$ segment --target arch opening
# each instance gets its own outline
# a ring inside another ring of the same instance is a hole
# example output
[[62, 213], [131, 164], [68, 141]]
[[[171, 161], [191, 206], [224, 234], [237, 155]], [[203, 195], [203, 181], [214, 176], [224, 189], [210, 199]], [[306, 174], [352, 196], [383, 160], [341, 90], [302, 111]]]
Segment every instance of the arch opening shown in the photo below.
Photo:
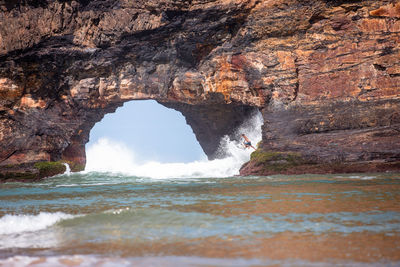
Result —
[[[86, 172], [97, 171], [103, 172], [120, 173], [136, 176], [154, 178], [205, 177], [224, 177], [239, 174], [239, 170], [243, 163], [249, 160], [252, 151], [244, 149], [239, 138], [241, 133], [246, 133], [255, 145], [261, 138], [262, 117], [258, 109], [241, 106], [220, 105], [216, 106], [185, 106], [185, 104], [158, 103], [152, 100], [135, 100], [126, 103], [113, 114], [107, 114], [102, 121], [96, 124], [91, 131], [89, 141], [86, 145]], [[210, 145], [214, 146], [212, 153], [208, 150]], [[211, 111], [209, 115], [205, 110]], [[220, 115], [222, 119], [218, 119]]]
[[185, 163], [197, 160], [204, 159], [206, 156], [200, 146], [190, 126], [186, 124], [185, 119], [181, 113], [163, 106], [152, 100], [134, 100], [125, 103], [113, 113], [106, 114], [103, 119], [99, 122], [91, 129], [90, 134], [89, 141], [86, 145], [86, 149], [104, 144], [120, 146], [134, 153], [136, 163], [143, 163], [149, 161], [156, 161], [162, 163], [181, 162]]

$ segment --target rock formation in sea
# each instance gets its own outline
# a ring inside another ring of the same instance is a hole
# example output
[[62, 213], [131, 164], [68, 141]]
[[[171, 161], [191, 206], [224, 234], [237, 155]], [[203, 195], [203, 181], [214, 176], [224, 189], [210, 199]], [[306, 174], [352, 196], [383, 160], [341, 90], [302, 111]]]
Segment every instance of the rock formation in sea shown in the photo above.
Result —
[[138, 99], [154, 99], [166, 106], [182, 112], [208, 157], [216, 158], [219, 139], [226, 134], [233, 135], [233, 131], [257, 109], [263, 113], [262, 142], [250, 161], [240, 170], [242, 174], [400, 170], [400, 2], [388, 0], [377, 1], [367, 0], [165, 0], [128, 1], [124, 0], [43, 0], [0, 1], [0, 168], [3, 175], [38, 173], [35, 163], [43, 161], [67, 161], [77, 170], [82, 169], [85, 163], [85, 148], [91, 128], [107, 113], [113, 112], [126, 101]]

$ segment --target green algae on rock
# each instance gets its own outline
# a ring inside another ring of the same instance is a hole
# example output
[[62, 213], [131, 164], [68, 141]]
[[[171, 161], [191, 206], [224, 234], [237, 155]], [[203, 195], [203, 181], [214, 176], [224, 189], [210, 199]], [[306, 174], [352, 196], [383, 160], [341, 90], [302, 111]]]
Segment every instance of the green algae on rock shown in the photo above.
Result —
[[27, 164], [19, 164], [3, 166], [0, 167], [0, 181], [24, 181], [22, 182], [36, 181], [48, 177], [64, 173], [66, 170], [66, 166], [61, 162], [45, 162], [44, 161], [40, 162]]
[[269, 171], [274, 172], [279, 172], [286, 171], [296, 166], [306, 163], [299, 153], [289, 152], [264, 151], [260, 149], [258, 149], [251, 154], [251, 161], [254, 162], [255, 167], [260, 167], [267, 172]]
[[34, 164], [34, 167], [39, 170], [39, 177], [37, 178], [42, 178], [52, 176], [63, 173], [66, 171], [66, 167], [63, 163], [59, 162], [38, 162]]
[[363, 161], [353, 162], [337, 161], [322, 163], [318, 163], [306, 160], [300, 157], [296, 154], [281, 152], [265, 152], [259, 151], [253, 153], [250, 161], [243, 165], [240, 170], [240, 175], [246, 176], [251, 175], [268, 175], [283, 174], [287, 175], [304, 174], [326, 174], [353, 173], [378, 172], [392, 172], [396, 173], [400, 168], [400, 163], [396, 161], [391, 162], [379, 161]]
[[299, 153], [289, 152], [283, 152], [267, 151], [263, 151], [258, 149], [251, 154], [251, 160], [255, 160], [261, 163], [262, 162], [286, 161], [294, 164], [301, 161], [301, 157]]
[[85, 164], [80, 164], [73, 161], [64, 160], [60, 161], [63, 163], [68, 164], [68, 167], [69, 165], [71, 171], [74, 172], [79, 172], [84, 170], [85, 168]]

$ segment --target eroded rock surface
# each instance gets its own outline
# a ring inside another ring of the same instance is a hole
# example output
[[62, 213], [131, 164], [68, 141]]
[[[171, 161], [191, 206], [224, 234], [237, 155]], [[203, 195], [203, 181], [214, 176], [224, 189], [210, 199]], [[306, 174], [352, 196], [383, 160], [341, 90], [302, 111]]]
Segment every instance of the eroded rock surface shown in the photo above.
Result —
[[[260, 150], [297, 154], [303, 164], [347, 163], [360, 166], [356, 171], [368, 171], [370, 166], [379, 162], [400, 169], [400, 4], [395, 1], [272, 0], [258, 1], [254, 0], [132, 1], [117, 0], [95, 1], [32, 1], [21, 3], [12, 0], [0, 4], [0, 166], [62, 160], [70, 161], [81, 167], [85, 164], [84, 146], [88, 139], [90, 130], [102, 117], [127, 101], [138, 99], [154, 99], [183, 113], [209, 158], [216, 158], [216, 140], [226, 134], [230, 134], [256, 108], [261, 109], [264, 117], [263, 140]], [[258, 162], [252, 161], [242, 169], [242, 174], [270, 174], [276, 170]]]

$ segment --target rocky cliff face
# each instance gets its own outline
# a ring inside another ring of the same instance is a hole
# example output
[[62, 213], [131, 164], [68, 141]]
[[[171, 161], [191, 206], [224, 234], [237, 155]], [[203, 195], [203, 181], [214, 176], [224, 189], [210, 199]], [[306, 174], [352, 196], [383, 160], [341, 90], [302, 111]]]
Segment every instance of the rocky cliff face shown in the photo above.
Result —
[[130, 1], [119, 0], [87, 1], [31, 1], [0, 1], [0, 166], [30, 166], [33, 162], [66, 160], [81, 168], [85, 163], [84, 145], [88, 140], [90, 130], [102, 117], [127, 101], [138, 99], [155, 99], [164, 105], [182, 112], [208, 156], [214, 159], [219, 138], [232, 132], [255, 109], [262, 110], [264, 118], [263, 141], [259, 151], [272, 154], [256, 157], [242, 169], [242, 174], [265, 174], [289, 170], [304, 171], [301, 166], [332, 166], [338, 163], [357, 167], [356, 171], [371, 170], [372, 166], [379, 166], [383, 170], [400, 168], [400, 4], [393, 1], [322, 0], [312, 1], [289, 0], [259, 1], [254, 0]]

